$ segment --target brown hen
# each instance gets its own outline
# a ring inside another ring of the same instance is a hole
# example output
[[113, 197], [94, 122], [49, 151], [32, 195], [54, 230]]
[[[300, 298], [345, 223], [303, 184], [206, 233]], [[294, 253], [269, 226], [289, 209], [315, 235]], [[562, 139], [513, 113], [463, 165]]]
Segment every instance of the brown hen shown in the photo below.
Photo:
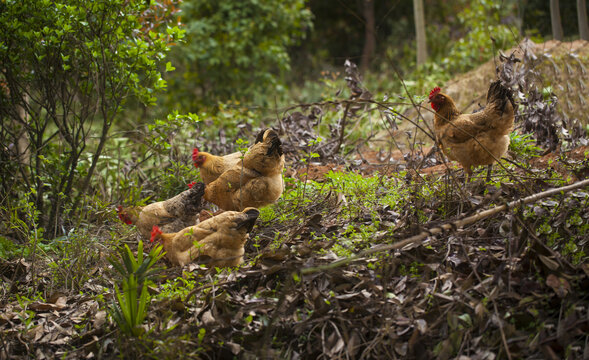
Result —
[[194, 166], [200, 169], [200, 175], [205, 184], [209, 184], [215, 180], [224, 172], [228, 170], [240, 162], [243, 155], [241, 152], [237, 152], [223, 156], [217, 156], [206, 152], [202, 152], [197, 148], [195, 148], [192, 155]]
[[[240, 152], [236, 152], [223, 156], [219, 156], [204, 152], [198, 150], [200, 149], [194, 148], [192, 156], [193, 162], [195, 167], [200, 169], [200, 173], [204, 183], [207, 185], [215, 180], [223, 173], [241, 162], [244, 154]], [[254, 143], [257, 143], [261, 141], [260, 135], [259, 133]]]
[[201, 202], [204, 192], [205, 185], [202, 183], [191, 184], [190, 189], [183, 192], [170, 199], [163, 201], [154, 203], [141, 207], [138, 206], [125, 208], [121, 206], [117, 207], [119, 219], [129, 225], [134, 224], [141, 235], [145, 238], [150, 238], [150, 233], [154, 225], [156, 225], [166, 232], [175, 232], [196, 224], [198, 220], [199, 211], [202, 209]]
[[243, 262], [244, 245], [259, 215], [259, 210], [252, 208], [246, 208], [242, 212], [232, 211], [227, 211], [193, 226], [184, 229], [175, 233], [164, 233], [155, 225], [152, 231], [151, 241], [161, 240], [168, 259], [174, 265], [184, 266], [199, 257], [206, 257], [208, 266], [235, 266]]
[[206, 186], [204, 196], [205, 200], [214, 203], [222, 209], [238, 211], [248, 207], [258, 208], [275, 202], [281, 195], [283, 190], [282, 173], [285, 161], [281, 141], [276, 131], [267, 128], [258, 134], [255, 144], [248, 149], [242, 161], [220, 175], [217, 179]]
[[509, 135], [513, 128], [514, 116], [514, 106], [511, 91], [500, 83], [500, 81], [496, 81], [491, 84], [487, 94], [487, 104], [481, 111], [471, 114], [462, 114], [457, 108], [452, 98], [442, 92], [438, 86], [430, 92], [429, 99], [432, 107], [435, 111], [434, 124], [434, 130], [442, 151], [449, 159], [459, 162], [464, 168], [468, 180], [472, 173], [472, 166], [490, 165], [486, 180], [490, 180], [490, 173], [492, 164], [506, 153], [510, 142]]

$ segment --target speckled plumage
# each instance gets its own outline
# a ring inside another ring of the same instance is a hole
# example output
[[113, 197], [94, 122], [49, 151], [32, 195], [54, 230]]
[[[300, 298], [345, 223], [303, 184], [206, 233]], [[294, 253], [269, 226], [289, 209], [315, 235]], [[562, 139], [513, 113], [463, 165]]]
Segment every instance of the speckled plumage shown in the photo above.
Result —
[[150, 238], [150, 233], [154, 225], [158, 226], [163, 230], [167, 232], [175, 232], [196, 224], [198, 221], [198, 215], [201, 209], [201, 202], [204, 192], [204, 183], [195, 183], [192, 188], [181, 193], [170, 199], [140, 207], [120, 208], [119, 212], [119, 216], [122, 220], [127, 219], [129, 224], [134, 224], [141, 235], [145, 238]]

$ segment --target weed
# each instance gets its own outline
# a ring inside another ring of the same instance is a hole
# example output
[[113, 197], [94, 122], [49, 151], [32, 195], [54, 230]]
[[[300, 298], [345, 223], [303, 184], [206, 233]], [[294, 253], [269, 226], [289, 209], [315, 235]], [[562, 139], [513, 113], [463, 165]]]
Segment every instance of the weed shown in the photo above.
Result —
[[119, 286], [115, 285], [115, 291], [117, 303], [110, 308], [111, 315], [123, 333], [128, 336], [139, 337], [143, 334], [143, 329], [141, 326], [147, 313], [147, 307], [150, 297], [147, 291], [146, 283], [155, 273], [158, 269], [154, 267], [155, 263], [164, 256], [163, 247], [160, 245], [153, 247], [145, 259], [143, 259], [143, 243], [139, 242], [137, 259], [127, 245], [122, 249], [119, 250], [121, 261], [111, 257], [109, 261], [117, 272], [122, 276], [122, 293], [119, 289]]
[[510, 135], [510, 141], [509, 150], [515, 153], [519, 157], [526, 159], [539, 156], [543, 151], [543, 149], [536, 145], [536, 141], [534, 140], [532, 135], [527, 133], [523, 134], [520, 134], [516, 132], [512, 132]]

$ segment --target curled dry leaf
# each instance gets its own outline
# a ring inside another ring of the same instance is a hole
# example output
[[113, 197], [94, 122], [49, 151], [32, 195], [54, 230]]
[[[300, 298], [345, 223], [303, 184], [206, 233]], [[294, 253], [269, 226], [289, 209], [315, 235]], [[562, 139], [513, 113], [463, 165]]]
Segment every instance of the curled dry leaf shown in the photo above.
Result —
[[546, 284], [553, 289], [558, 296], [562, 298], [564, 298], [570, 291], [570, 285], [567, 280], [561, 277], [559, 277], [553, 274], [549, 274], [546, 279]]

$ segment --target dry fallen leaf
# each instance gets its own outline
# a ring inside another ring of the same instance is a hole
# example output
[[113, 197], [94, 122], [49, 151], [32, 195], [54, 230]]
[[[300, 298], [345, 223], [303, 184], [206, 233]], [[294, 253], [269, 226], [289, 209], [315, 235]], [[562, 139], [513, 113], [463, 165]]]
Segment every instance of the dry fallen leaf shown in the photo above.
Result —
[[104, 324], [106, 321], [106, 315], [107, 315], [106, 311], [102, 310], [100, 311], [98, 311], [95, 316], [93, 322], [93, 328], [96, 329], [101, 328]]
[[212, 315], [212, 314], [210, 310], [205, 311], [202, 316], [202, 321], [204, 324], [204, 325], [208, 326], [212, 325], [216, 323], [216, 321]]
[[557, 276], [553, 274], [549, 274], [546, 279], [546, 284], [553, 289], [558, 296], [562, 298], [566, 296], [570, 291], [570, 286], [567, 280], [563, 278], [557, 277]]
[[35, 311], [42, 312], [56, 310], [60, 310], [62, 309], [66, 306], [64, 305], [53, 304], [41, 302], [34, 302], [29, 304], [28, 308]]
[[556, 271], [558, 269], [559, 265], [556, 261], [548, 257], [541, 254], [538, 254], [538, 257], [541, 261], [548, 269], [552, 271]]

